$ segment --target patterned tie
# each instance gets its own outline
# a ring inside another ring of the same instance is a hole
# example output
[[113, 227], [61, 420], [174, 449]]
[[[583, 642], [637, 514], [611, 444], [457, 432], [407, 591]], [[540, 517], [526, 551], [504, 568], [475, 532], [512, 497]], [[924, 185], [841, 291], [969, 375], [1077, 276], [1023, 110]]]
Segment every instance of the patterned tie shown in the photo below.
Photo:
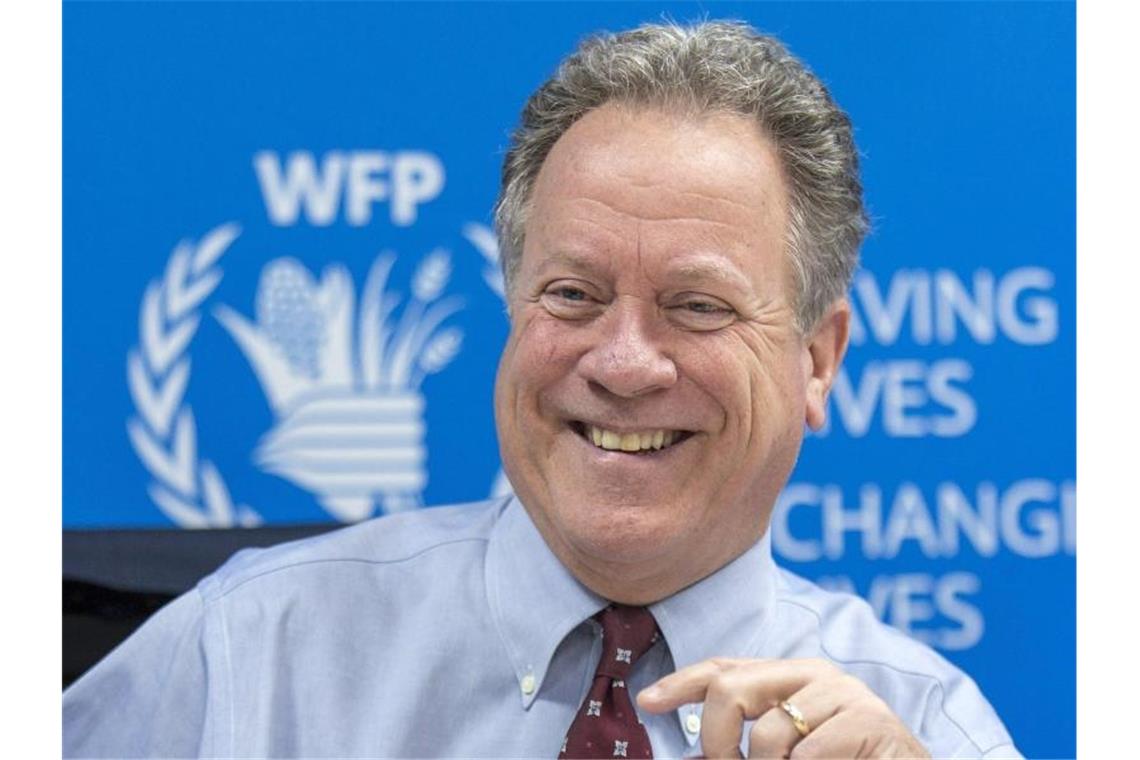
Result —
[[559, 758], [652, 758], [652, 750], [648, 736], [636, 713], [626, 686], [626, 680], [633, 666], [659, 637], [655, 621], [648, 609], [614, 604], [594, 616], [602, 625], [603, 652], [591, 687], [564, 740]]

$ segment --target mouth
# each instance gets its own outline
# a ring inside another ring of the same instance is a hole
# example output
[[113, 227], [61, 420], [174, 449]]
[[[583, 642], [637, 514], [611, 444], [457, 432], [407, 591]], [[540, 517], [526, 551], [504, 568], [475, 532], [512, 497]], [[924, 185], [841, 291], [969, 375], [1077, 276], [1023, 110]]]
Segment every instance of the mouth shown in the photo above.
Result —
[[580, 421], [570, 421], [569, 426], [581, 438], [601, 450], [637, 455], [650, 455], [677, 445], [694, 435], [693, 431], [666, 429], [651, 429], [627, 432], [618, 432]]

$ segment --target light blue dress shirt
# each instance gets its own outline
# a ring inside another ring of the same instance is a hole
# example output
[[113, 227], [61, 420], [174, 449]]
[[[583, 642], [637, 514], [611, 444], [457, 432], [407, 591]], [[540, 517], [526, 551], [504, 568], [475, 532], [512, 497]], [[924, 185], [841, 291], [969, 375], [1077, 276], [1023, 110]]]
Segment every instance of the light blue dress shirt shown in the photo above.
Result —
[[[385, 757], [557, 757], [564, 736], [590, 685], [600, 653], [599, 628], [590, 618], [608, 603], [579, 583], [552, 554], [516, 499], [393, 515], [273, 549], [243, 551], [161, 611], [64, 694], [64, 750], [66, 756]], [[868, 604], [853, 596], [826, 592], [773, 564], [768, 537], [716, 573], [650, 608], [664, 637], [637, 664], [628, 682], [634, 693], [672, 671], [713, 656], [767, 658], [824, 657], [862, 680], [888, 703], [935, 757], [1018, 757], [1009, 735], [973, 681], [927, 647], [878, 622]], [[663, 715], [641, 714], [657, 757], [699, 756], [700, 703]]]

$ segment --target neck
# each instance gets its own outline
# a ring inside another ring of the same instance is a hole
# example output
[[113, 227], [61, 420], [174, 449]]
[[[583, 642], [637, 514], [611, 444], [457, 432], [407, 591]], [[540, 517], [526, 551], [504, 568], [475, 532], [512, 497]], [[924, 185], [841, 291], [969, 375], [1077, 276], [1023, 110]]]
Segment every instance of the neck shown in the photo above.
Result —
[[531, 516], [546, 544], [561, 563], [577, 580], [594, 593], [610, 601], [627, 605], [646, 606], [671, 596], [711, 575], [737, 558], [755, 544], [763, 536], [763, 531], [751, 536], [743, 536], [738, 546], [721, 548], [719, 552], [699, 557], [693, 551], [680, 558], [669, 554], [633, 559], [616, 559], [578, 551], [554, 531]]

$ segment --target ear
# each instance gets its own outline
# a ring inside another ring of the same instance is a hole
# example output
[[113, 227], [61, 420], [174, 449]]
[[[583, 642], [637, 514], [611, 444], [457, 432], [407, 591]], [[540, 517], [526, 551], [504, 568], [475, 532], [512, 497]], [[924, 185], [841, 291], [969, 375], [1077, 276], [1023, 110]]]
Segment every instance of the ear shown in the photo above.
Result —
[[827, 397], [846, 350], [849, 336], [850, 306], [845, 297], [836, 301], [820, 319], [805, 344], [805, 373], [807, 377], [805, 418], [808, 425], [814, 430], [819, 430], [826, 420]]

